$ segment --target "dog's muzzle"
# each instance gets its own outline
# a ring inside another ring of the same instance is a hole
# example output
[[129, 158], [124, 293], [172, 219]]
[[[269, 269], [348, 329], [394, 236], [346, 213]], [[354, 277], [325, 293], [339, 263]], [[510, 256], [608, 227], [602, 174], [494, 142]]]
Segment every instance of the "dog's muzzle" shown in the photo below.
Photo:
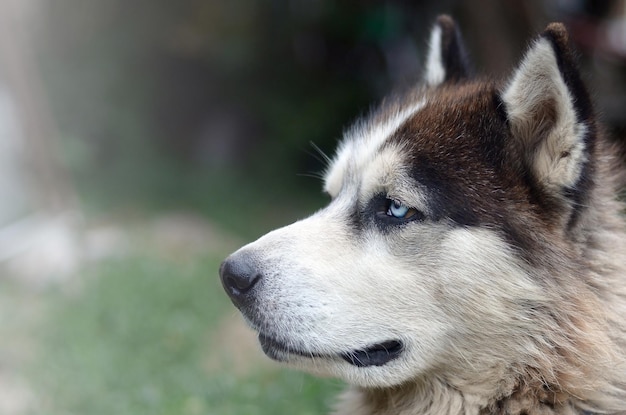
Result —
[[[381, 366], [399, 357], [404, 350], [404, 345], [399, 339], [391, 339], [371, 344], [365, 347], [347, 351], [327, 352], [321, 353], [312, 349], [296, 349], [284, 342], [279, 341], [263, 333], [259, 333], [259, 341], [265, 354], [272, 359], [280, 361], [286, 361], [294, 357], [298, 358], [323, 359], [342, 359], [352, 365], [358, 367]], [[263, 275], [254, 256], [244, 251], [240, 251], [230, 256], [221, 264], [219, 272], [223, 287], [233, 303], [244, 315], [252, 325], [258, 329], [258, 317], [254, 311], [259, 289], [262, 285]]]

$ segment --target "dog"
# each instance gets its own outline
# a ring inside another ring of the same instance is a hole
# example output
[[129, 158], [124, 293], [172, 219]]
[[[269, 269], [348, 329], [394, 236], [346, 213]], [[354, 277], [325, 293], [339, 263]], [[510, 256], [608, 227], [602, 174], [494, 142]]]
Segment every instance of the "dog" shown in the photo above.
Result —
[[332, 198], [327, 206], [310, 217], [271, 232], [230, 255], [220, 266], [220, 279], [228, 296], [257, 334], [262, 350], [272, 359], [314, 374], [341, 378], [351, 385], [339, 398], [333, 413], [338, 415], [481, 414], [626, 414], [626, 226], [616, 192], [623, 182], [620, 160], [599, 124], [564, 25], [552, 22], [530, 45], [520, 63], [504, 81], [473, 78], [459, 29], [451, 16], [440, 16], [432, 28], [422, 83], [401, 94], [394, 94], [348, 130], [324, 173], [324, 191]]

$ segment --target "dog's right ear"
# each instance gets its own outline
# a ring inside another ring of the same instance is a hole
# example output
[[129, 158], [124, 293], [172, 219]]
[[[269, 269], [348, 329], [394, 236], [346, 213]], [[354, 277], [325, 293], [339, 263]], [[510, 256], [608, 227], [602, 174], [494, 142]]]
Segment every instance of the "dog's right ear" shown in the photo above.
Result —
[[594, 148], [596, 135], [592, 102], [579, 73], [575, 52], [570, 45], [566, 27], [559, 23], [551, 23], [531, 46], [501, 95], [505, 107], [514, 145], [520, 150], [520, 167], [543, 192], [563, 201], [576, 212], [586, 206], [585, 198], [592, 181]]
[[440, 15], [432, 29], [429, 42], [429, 48], [425, 68], [424, 80], [428, 86], [435, 87], [444, 83], [454, 83], [469, 77], [470, 71], [467, 55], [460, 32], [454, 20], [449, 15]]

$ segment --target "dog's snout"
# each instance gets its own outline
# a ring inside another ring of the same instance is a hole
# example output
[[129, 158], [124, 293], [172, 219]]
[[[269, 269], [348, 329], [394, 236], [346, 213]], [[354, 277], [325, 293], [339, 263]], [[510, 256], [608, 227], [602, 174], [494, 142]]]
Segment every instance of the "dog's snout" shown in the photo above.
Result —
[[261, 280], [262, 276], [253, 261], [245, 255], [234, 255], [224, 261], [220, 267], [220, 277], [225, 290], [233, 302], [238, 306], [244, 306], [251, 298], [250, 292], [255, 285]]

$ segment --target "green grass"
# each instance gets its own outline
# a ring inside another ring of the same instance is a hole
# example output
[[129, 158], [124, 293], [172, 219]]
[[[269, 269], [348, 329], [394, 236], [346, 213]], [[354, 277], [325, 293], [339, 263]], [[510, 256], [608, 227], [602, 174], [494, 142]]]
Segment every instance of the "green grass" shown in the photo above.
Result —
[[[149, 256], [129, 258], [90, 266], [81, 277], [82, 285], [76, 293], [46, 293], [47, 313], [40, 325], [38, 337], [40, 353], [32, 371], [42, 400], [41, 413], [56, 415], [78, 414], [105, 415], [174, 414], [178, 415], [215, 414], [325, 414], [340, 386], [338, 381], [321, 381], [299, 373], [278, 368], [272, 369], [253, 367], [244, 375], [236, 375], [226, 363], [220, 368], [208, 369], [206, 362], [216, 351], [212, 349], [219, 324], [223, 317], [234, 314], [234, 310], [224, 295], [217, 279], [218, 259], [203, 256], [184, 263], [165, 260]], [[227, 362], [230, 356], [217, 356], [218, 360]]]
[[[135, 415], [150, 414], [203, 415], [326, 414], [341, 386], [339, 381], [321, 380], [276, 366], [254, 364], [242, 374], [227, 363], [236, 357], [211, 346], [216, 343], [221, 321], [236, 313], [219, 284], [216, 271], [224, 253], [191, 254], [182, 259], [157, 249], [144, 235], [139, 250], [124, 259], [93, 263], [81, 272], [79, 278], [57, 292], [42, 292], [39, 298], [47, 311], [35, 329], [39, 351], [31, 372], [41, 401], [36, 413], [51, 415]], [[290, 174], [262, 176], [253, 167], [243, 171], [227, 168], [221, 170], [185, 165], [150, 151], [128, 151], [142, 156], [113, 158], [106, 169], [96, 168], [91, 149], [67, 138], [65, 158], [89, 221], [111, 221], [121, 217], [124, 230], [141, 239], [140, 228], [164, 213], [191, 212], [209, 217], [211, 223], [245, 241], [253, 239], [273, 228], [287, 224], [312, 212], [323, 204], [319, 181]], [[218, 368], [206, 366], [209, 359], [221, 362]]]

